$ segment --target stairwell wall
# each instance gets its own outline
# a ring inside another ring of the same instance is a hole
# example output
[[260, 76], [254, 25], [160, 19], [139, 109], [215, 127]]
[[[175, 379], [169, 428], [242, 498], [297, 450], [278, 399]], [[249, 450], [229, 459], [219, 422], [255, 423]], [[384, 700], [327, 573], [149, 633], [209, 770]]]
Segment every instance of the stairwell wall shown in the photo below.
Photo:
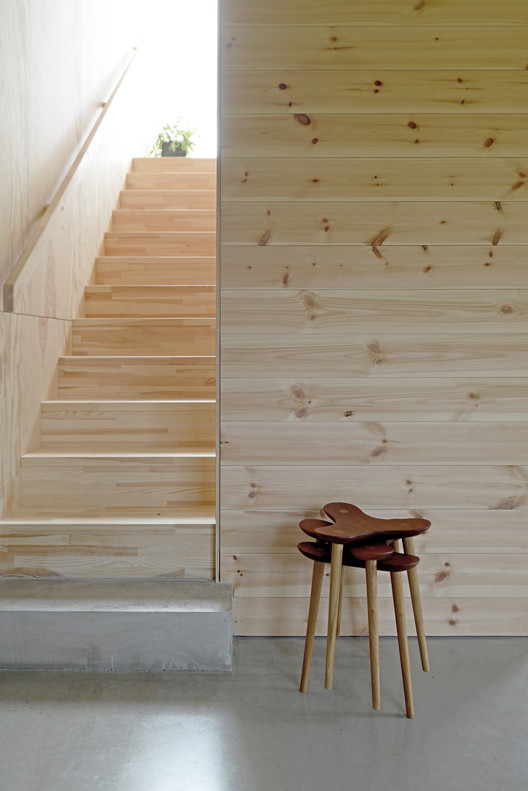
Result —
[[[417, 543], [426, 625], [431, 635], [525, 634], [528, 581], [526, 511], [528, 507], [527, 304], [528, 116], [526, 112], [528, 7], [513, 0], [480, 2], [395, 0], [223, 0], [221, 51], [221, 284], [222, 407], [221, 520], [222, 580], [234, 583], [235, 630], [239, 635], [304, 634], [312, 566], [296, 551], [301, 517], [316, 516], [324, 502], [346, 499], [379, 516], [422, 515], [432, 520], [431, 532]], [[360, 634], [368, 628], [362, 574], [351, 575], [345, 589], [343, 633]], [[394, 633], [389, 586], [382, 582], [381, 629]], [[325, 628], [325, 606], [321, 606], [320, 634]]]
[[[100, 0], [88, 3], [65, 0], [1, 0], [0, 50], [2, 141], [0, 149], [0, 239], [0, 285], [4, 284], [53, 194], [70, 167], [81, 144], [141, 36], [144, 25], [142, 3]], [[102, 127], [63, 201], [34, 250], [12, 312], [0, 312], [1, 393], [0, 414], [0, 517], [16, 507], [20, 456], [34, 447], [42, 399], [54, 395], [58, 356], [69, 351], [71, 319], [80, 313], [82, 290], [89, 277], [132, 157], [144, 153], [147, 132], [141, 91], [130, 91], [111, 121]], [[131, 123], [131, 111], [136, 113], [137, 124]]]

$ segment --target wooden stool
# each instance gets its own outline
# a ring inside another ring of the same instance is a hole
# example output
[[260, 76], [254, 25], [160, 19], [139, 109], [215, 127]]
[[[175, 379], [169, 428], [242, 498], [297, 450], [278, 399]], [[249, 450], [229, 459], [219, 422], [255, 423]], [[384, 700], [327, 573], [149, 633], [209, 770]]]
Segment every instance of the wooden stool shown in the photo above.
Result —
[[[346, 547], [343, 556], [343, 566], [365, 568], [367, 577], [367, 598], [372, 694], [372, 704], [374, 709], [380, 709], [379, 644], [377, 610], [377, 570], [390, 571], [391, 577], [402, 675], [407, 717], [414, 717], [409, 658], [404, 609], [403, 590], [399, 573], [416, 567], [419, 561], [419, 557], [395, 552], [393, 548], [383, 544]], [[311, 660], [321, 587], [325, 563], [331, 563], [331, 551], [327, 544], [319, 542], [302, 542], [297, 546], [303, 555], [314, 561], [311, 597], [300, 691], [306, 691]]]
[[[431, 524], [428, 520], [416, 518], [402, 519], [380, 519], [367, 515], [354, 505], [339, 502], [327, 504], [322, 510], [334, 523], [316, 519], [302, 520], [300, 524], [302, 530], [322, 544], [329, 556], [331, 567], [325, 688], [331, 689], [332, 685], [336, 638], [339, 630], [342, 590], [343, 565], [355, 565], [351, 562], [343, 563], [343, 549], [346, 545], [348, 562], [353, 548], [355, 559], [364, 561], [367, 572], [367, 598], [369, 605], [369, 630], [372, 634], [371, 643], [371, 667], [375, 668], [377, 660], [377, 598], [376, 565], [378, 561], [387, 562], [389, 556], [399, 549], [399, 540], [403, 539], [405, 554], [413, 557], [413, 561], [407, 564], [400, 560], [401, 555], [395, 560], [399, 565], [398, 571], [406, 570], [409, 578], [413, 608], [423, 669], [429, 671], [429, 666], [416, 568], [418, 558], [414, 563], [412, 538], [426, 531]], [[401, 578], [393, 566], [391, 577], [400, 651], [406, 696], [408, 716], [412, 716], [412, 695], [410, 685], [410, 675], [404, 670], [404, 664], [408, 665], [408, 653], [405, 625], [403, 596]], [[315, 621], [312, 617], [314, 608], [316, 618], [319, 600], [323, 565], [326, 559], [314, 565], [314, 569], [305, 654], [309, 664], [315, 631]], [[373, 671], [373, 705], [377, 709], [379, 683], [376, 679], [377, 674]], [[308, 672], [303, 665], [302, 692], [306, 689]], [[388, 547], [387, 541], [392, 543], [393, 547]]]

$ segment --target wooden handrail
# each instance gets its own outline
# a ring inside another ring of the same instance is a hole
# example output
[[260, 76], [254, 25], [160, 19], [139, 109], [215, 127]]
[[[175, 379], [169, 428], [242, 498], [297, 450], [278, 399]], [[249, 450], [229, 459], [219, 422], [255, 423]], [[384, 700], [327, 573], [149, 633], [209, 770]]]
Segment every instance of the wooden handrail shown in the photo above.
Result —
[[135, 47], [129, 60], [106, 102], [102, 103], [102, 109], [97, 119], [89, 132], [76, 157], [49, 204], [45, 206], [43, 212], [28, 241], [4, 285], [3, 292], [4, 301], [3, 308], [4, 312], [14, 312], [14, 292], [15, 286], [22, 273], [29, 258], [45, 228], [59, 205], [68, 187], [80, 166], [94, 138], [129, 70], [139, 49]]

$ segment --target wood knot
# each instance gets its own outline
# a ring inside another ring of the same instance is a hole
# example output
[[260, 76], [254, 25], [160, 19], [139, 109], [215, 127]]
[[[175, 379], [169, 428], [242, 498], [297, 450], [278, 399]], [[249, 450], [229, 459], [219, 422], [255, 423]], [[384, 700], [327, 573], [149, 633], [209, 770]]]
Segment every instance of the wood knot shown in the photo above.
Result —
[[281, 82], [278, 86], [281, 91], [286, 90], [288, 87], [289, 86], [285, 83]]
[[492, 238], [492, 245], [494, 246], [498, 245], [502, 237], [502, 233], [503, 233], [502, 229], [498, 229], [494, 234]]
[[408, 127], [411, 129], [417, 129], [418, 127], [418, 126], [414, 121], [410, 121], [408, 124]]
[[350, 417], [354, 415], [354, 412], [351, 410], [346, 410], [344, 413], [344, 417]]
[[300, 408], [296, 410], [294, 414], [298, 418], [304, 418], [309, 412], [309, 410], [305, 407], [300, 407]]
[[319, 142], [318, 139], [319, 138], [313, 138], [311, 141], [312, 144], [317, 144]]
[[440, 583], [444, 581], [449, 577], [449, 573], [446, 571], [441, 571], [436, 574], [434, 579], [436, 583]]
[[311, 124], [311, 119], [308, 115], [304, 114], [294, 114], [294, 119], [299, 123], [306, 126]]
[[289, 275], [289, 274], [290, 273], [286, 272], [283, 277], [282, 280], [283, 285], [286, 286], [288, 285]]
[[477, 392], [470, 391], [467, 395], [467, 397], [471, 400], [479, 400], [480, 398], [480, 394]]
[[259, 246], [266, 246], [269, 241], [271, 237], [271, 230], [267, 230], [260, 239], [258, 243]]
[[495, 138], [491, 137], [490, 137], [485, 140], [484, 145], [485, 147], [489, 147], [492, 146], [495, 141]]
[[459, 611], [459, 607], [455, 604], [453, 604], [451, 608], [451, 610], [454, 614], [455, 613]]
[[501, 305], [499, 309], [500, 311], [503, 315], [507, 315], [511, 314], [515, 311], [514, 310], [513, 306], [507, 304]]
[[373, 83], [378, 87], [383, 86], [383, 82], [379, 80], [377, 80]]

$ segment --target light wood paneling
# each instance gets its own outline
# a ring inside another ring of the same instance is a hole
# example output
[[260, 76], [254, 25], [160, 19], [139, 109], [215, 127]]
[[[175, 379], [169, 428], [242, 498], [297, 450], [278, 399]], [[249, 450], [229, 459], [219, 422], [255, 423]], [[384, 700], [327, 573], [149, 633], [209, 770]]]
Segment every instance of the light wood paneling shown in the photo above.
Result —
[[213, 355], [215, 351], [215, 319], [206, 318], [118, 319], [78, 319], [73, 322], [72, 350], [74, 354], [83, 355], [141, 356], [150, 355]]
[[[348, 0], [287, 0], [244, 0], [235, 2], [226, 2], [222, 9], [223, 24], [251, 24], [262, 25], [274, 23], [280, 25], [291, 25], [295, 28], [299, 25], [319, 25], [324, 24], [341, 25], [416, 26], [436, 24], [450, 24], [474, 26], [476, 22], [475, 8], [470, 4], [462, 3], [457, 0], [442, 0], [438, 2], [414, 2], [407, 0], [379, 0], [365, 4], [352, 3]], [[478, 10], [478, 25], [528, 25], [528, 9], [516, 0], [505, 0], [499, 5], [487, 2], [480, 3]]]
[[186, 452], [215, 451], [215, 433], [216, 405], [214, 401], [150, 402], [107, 402], [99, 400], [75, 402], [48, 401], [43, 403], [41, 419], [41, 449], [52, 452], [56, 450], [80, 452], [84, 450], [117, 451], [169, 451]]
[[214, 524], [202, 520], [203, 524], [181, 524], [175, 519], [156, 519], [124, 523], [124, 520], [90, 522], [58, 520], [46, 525], [45, 519], [33, 524], [28, 520], [5, 520], [0, 523], [0, 545], [1, 551], [0, 572], [30, 577], [102, 578], [170, 578], [175, 577], [212, 578], [214, 574]]
[[526, 112], [525, 98], [528, 85], [528, 73], [521, 71], [512, 76], [511, 71], [487, 70], [408, 70], [380, 69], [376, 67], [370, 70], [330, 71], [275, 70], [267, 71], [229, 71], [224, 74], [222, 89], [222, 104], [224, 115], [237, 115], [315, 112], [347, 113], [450, 112], [472, 113], [492, 112], [509, 113]]
[[96, 259], [95, 282], [100, 285], [148, 285], [154, 282], [162, 283], [166, 285], [210, 285], [215, 283], [216, 277], [216, 258], [212, 256], [189, 256], [185, 257], [169, 256], [149, 257], [100, 257]]
[[112, 230], [117, 231], [216, 231], [216, 213], [214, 209], [180, 209], [176, 210], [164, 209], [142, 209], [138, 210], [128, 209], [114, 211], [112, 217]]
[[245, 158], [225, 159], [222, 170], [222, 191], [224, 203], [231, 199], [259, 200], [263, 201], [292, 200], [358, 201], [365, 202], [395, 199], [399, 201], [420, 199], [457, 201], [461, 200], [514, 201], [528, 199], [527, 177], [528, 165], [526, 158], [489, 158], [484, 171], [480, 158], [454, 159], [362, 158], [333, 159], [329, 158], [293, 159], [288, 163], [288, 179], [281, 179], [284, 168], [283, 159]]
[[222, 252], [222, 281], [225, 288], [299, 288], [314, 289], [331, 287], [335, 288], [418, 289], [455, 288], [487, 289], [491, 287], [506, 288], [517, 288], [524, 283], [526, 268], [526, 248], [522, 246], [491, 245], [484, 251], [480, 245], [455, 246], [451, 245], [384, 245], [369, 245], [274, 245], [257, 247], [246, 245], [224, 245]]
[[477, 157], [485, 161], [489, 158], [502, 157], [526, 158], [526, 114], [499, 114], [422, 113], [418, 111], [412, 114], [394, 113], [387, 114], [317, 113], [305, 114], [246, 116], [227, 116], [223, 122], [224, 157], [261, 157], [264, 149], [273, 157], [293, 158], [346, 157], [380, 157], [382, 152], [384, 157], [425, 158]]
[[176, 157], [167, 157], [159, 158], [145, 157], [145, 158], [133, 158], [131, 169], [133, 173], [203, 173], [216, 174], [216, 159], [210, 158]]
[[473, 291], [469, 289], [424, 291], [415, 290], [409, 294], [406, 290], [336, 290], [326, 289], [294, 291], [262, 288], [257, 292], [241, 289], [223, 289], [222, 317], [223, 331], [228, 348], [249, 323], [252, 327], [243, 331], [245, 343], [265, 337], [269, 341], [279, 336], [281, 343], [291, 338], [318, 336], [319, 342], [338, 343], [345, 332], [347, 337], [357, 333], [404, 331], [411, 325], [418, 332], [441, 330], [445, 335], [468, 332], [508, 333], [526, 331], [528, 315], [528, 289], [485, 291]]
[[[528, 504], [526, 294], [527, 107], [525, 101], [527, 12], [512, 0], [499, 7], [487, 0], [476, 10], [453, 0], [419, 3], [382, 0], [361, 4], [335, 0], [226, 0], [222, 7], [222, 213], [221, 226], [222, 386], [222, 577], [235, 583], [235, 631], [240, 634], [305, 634], [311, 566], [297, 552], [299, 518], [317, 515], [324, 502], [344, 499], [380, 516], [424, 516], [432, 521], [431, 531], [417, 542], [426, 627], [429, 634], [526, 634], [527, 548], [523, 514]], [[344, 634], [364, 634], [368, 626], [362, 573], [346, 585]], [[381, 632], [395, 633], [387, 580], [382, 583]], [[324, 602], [318, 632], [325, 632]]]
[[197, 398], [210, 399], [215, 398], [215, 356], [192, 357], [156, 356], [151, 357], [87, 356], [64, 357], [59, 360], [58, 385], [58, 393], [61, 399], [91, 399], [99, 397], [105, 399], [136, 399], [140, 400]]
[[130, 189], [120, 193], [119, 205], [120, 209], [135, 210], [141, 209], [150, 210], [168, 209], [193, 210], [208, 210], [215, 209], [216, 193], [213, 189], [181, 190], [176, 189], [152, 190]]
[[527, 423], [526, 402], [528, 387], [528, 376], [504, 377], [500, 375], [484, 377], [463, 376], [450, 378], [430, 377], [408, 377], [403, 381], [397, 377], [374, 378], [360, 377], [341, 378], [329, 376], [323, 379], [313, 378], [301, 380], [286, 376], [277, 379], [258, 377], [249, 380], [225, 377], [222, 386], [222, 409], [224, 422], [257, 421], [259, 429], [271, 423], [280, 421], [335, 424], [331, 430], [351, 421], [390, 421], [391, 425], [405, 420], [422, 421], [504, 422]]
[[[490, 58], [494, 68], [523, 70], [526, 65], [526, 30], [515, 26], [501, 28], [461, 26], [455, 25], [405, 28], [376, 25], [368, 26], [352, 26], [343, 24], [336, 28], [323, 24], [306, 26], [300, 17], [294, 31], [290, 27], [273, 24], [260, 24], [255, 26], [225, 25], [221, 41], [223, 70], [246, 70], [293, 69], [308, 71], [323, 69], [381, 69], [457, 69], [490, 68]], [[497, 48], [498, 39], [502, 45]]]
[[[350, 202], [254, 202], [248, 205], [243, 202], [234, 201], [225, 204], [223, 211], [222, 228], [226, 244], [255, 244], [261, 246], [276, 244], [365, 244], [376, 247], [398, 244], [463, 244], [493, 246], [500, 244], [522, 244], [528, 242], [528, 233], [524, 221], [528, 213], [525, 203], [487, 202], [425, 202], [421, 201], [360, 203], [351, 206]], [[244, 224], [239, 222], [243, 214]]]
[[108, 316], [121, 317], [132, 316], [139, 317], [166, 316], [214, 317], [216, 308], [215, 286], [173, 285], [129, 285], [93, 286], [85, 288], [85, 317], [101, 317]]
[[176, 256], [183, 255], [212, 256], [216, 254], [215, 231], [203, 232], [170, 231], [164, 232], [122, 232], [110, 232], [105, 234], [104, 254], [108, 256], [147, 256], [151, 254], [155, 256]]
[[149, 454], [143, 458], [138, 454], [129, 457], [125, 454], [88, 454], [56, 456], [42, 452], [25, 455], [22, 461], [21, 476], [21, 494], [18, 515], [56, 515], [83, 516], [125, 515], [140, 516], [172, 515], [187, 516], [190, 512], [214, 519], [215, 489], [215, 454], [196, 454], [193, 459], [188, 455], [178, 456], [172, 453], [161, 455]]
[[154, 171], [152, 172], [136, 172], [128, 173], [126, 180], [126, 186], [127, 190], [137, 190], [142, 191], [149, 190], [164, 191], [162, 190], [181, 191], [214, 190], [216, 183], [216, 173], [184, 172], [172, 172]]

